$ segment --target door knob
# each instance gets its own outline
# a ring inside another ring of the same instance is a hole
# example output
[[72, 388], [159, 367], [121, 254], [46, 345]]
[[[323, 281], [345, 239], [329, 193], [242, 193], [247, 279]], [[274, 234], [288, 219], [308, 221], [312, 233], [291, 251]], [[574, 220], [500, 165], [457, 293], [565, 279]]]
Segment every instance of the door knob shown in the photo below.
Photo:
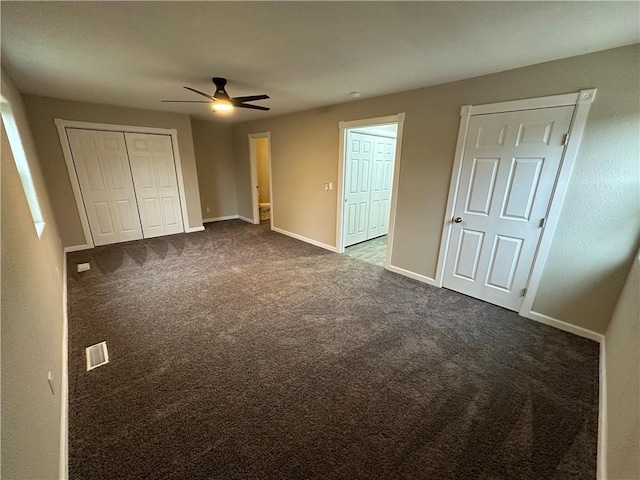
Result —
[[460, 223], [462, 222], [462, 218], [460, 217], [456, 217], [453, 219], [454, 223]]

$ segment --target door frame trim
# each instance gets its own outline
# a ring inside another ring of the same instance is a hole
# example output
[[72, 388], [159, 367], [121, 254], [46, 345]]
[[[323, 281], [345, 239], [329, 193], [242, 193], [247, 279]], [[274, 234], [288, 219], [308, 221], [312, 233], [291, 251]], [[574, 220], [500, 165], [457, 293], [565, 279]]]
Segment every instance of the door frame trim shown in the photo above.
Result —
[[352, 128], [372, 126], [393, 123], [397, 124], [396, 144], [389, 219], [388, 237], [386, 253], [385, 268], [389, 269], [393, 247], [398, 189], [401, 158], [402, 142], [406, 113], [402, 112], [397, 114], [351, 121], [339, 121], [339, 159], [338, 178], [336, 188], [337, 209], [336, 224], [336, 249], [337, 253], [344, 253], [343, 227], [344, 209], [344, 185], [345, 163], [345, 152], [346, 130]]
[[182, 213], [182, 220], [184, 233], [189, 233], [203, 229], [199, 227], [189, 228], [188, 213], [182, 168], [177, 137], [177, 129], [168, 129], [152, 127], [133, 126], [66, 120], [59, 118], [54, 118], [70, 181], [86, 244], [74, 246], [73, 248], [80, 249], [94, 248], [94, 244], [76, 171], [66, 130], [68, 128], [73, 128], [89, 130], [110, 131], [126, 133], [137, 133], [169, 135], [171, 140], [178, 184], [178, 190]]
[[270, 228], [273, 229], [274, 222], [273, 217], [273, 192], [272, 187], [273, 183], [272, 178], [271, 137], [271, 131], [266, 131], [264, 132], [248, 134], [251, 177], [252, 195], [252, 220], [253, 224], [260, 224], [259, 203], [258, 181], [257, 162], [256, 154], [252, 140], [262, 138], [267, 138], [268, 142], [268, 149], [267, 153], [269, 162], [270, 212]]
[[494, 113], [503, 113], [536, 109], [576, 105], [570, 126], [568, 141], [562, 156], [560, 168], [550, 200], [549, 208], [528, 279], [526, 291], [518, 312], [521, 316], [529, 318], [539, 315], [532, 310], [550, 249], [552, 238], [559, 219], [562, 206], [568, 187], [571, 174], [577, 155], [578, 150], [586, 125], [589, 110], [596, 96], [597, 89], [593, 88], [574, 93], [482, 105], [465, 105], [461, 107], [461, 118], [447, 203], [436, 270], [436, 286], [443, 287], [444, 269], [450, 239], [452, 224], [450, 220], [453, 216], [462, 168], [462, 164], [469, 124], [470, 116]]

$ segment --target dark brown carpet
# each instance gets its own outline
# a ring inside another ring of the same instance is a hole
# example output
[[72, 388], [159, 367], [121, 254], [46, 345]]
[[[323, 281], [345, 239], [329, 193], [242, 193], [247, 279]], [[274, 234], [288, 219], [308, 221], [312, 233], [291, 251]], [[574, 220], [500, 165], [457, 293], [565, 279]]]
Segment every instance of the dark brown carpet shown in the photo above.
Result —
[[[68, 279], [70, 344], [70, 474], [73, 479], [542, 479], [595, 479], [598, 393], [598, 344], [523, 318], [511, 312], [444, 289], [433, 288], [348, 256], [337, 255], [239, 220], [209, 224], [203, 232], [126, 243], [70, 254]], [[86, 373], [84, 347], [105, 340], [108, 344], [112, 363]], [[75, 274], [75, 264], [89, 260], [91, 271]]]

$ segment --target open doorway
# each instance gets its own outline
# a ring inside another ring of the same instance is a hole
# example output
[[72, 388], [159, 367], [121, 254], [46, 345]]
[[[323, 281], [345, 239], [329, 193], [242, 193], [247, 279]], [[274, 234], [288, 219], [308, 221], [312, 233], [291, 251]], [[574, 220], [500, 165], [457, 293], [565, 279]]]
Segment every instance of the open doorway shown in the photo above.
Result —
[[256, 134], [249, 134], [249, 139], [251, 166], [251, 171], [253, 194], [252, 198], [253, 204], [253, 223], [273, 226], [272, 190], [271, 173], [270, 132], [265, 132]]
[[341, 124], [342, 154], [342, 164], [341, 201], [339, 202], [338, 251], [373, 264], [384, 266], [388, 264], [387, 258], [390, 254], [391, 248], [393, 210], [395, 209], [395, 182], [401, 122], [401, 115]]

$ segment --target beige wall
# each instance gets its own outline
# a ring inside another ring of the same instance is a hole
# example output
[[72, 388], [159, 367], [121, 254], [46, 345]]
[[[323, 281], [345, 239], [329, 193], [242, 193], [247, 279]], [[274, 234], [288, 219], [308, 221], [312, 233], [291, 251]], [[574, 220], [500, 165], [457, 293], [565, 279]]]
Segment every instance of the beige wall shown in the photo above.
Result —
[[53, 208], [59, 227], [64, 246], [83, 245], [85, 242], [58, 134], [53, 119], [58, 118], [69, 120], [111, 124], [177, 129], [178, 140], [185, 190], [188, 213], [188, 226], [193, 227], [201, 226], [202, 222], [195, 157], [190, 118], [186, 115], [136, 109], [24, 95], [24, 101], [44, 174], [53, 202]]
[[203, 218], [214, 218], [237, 214], [235, 172], [231, 136], [231, 125], [205, 121], [192, 118], [191, 123], [201, 205]]
[[267, 138], [257, 138], [255, 141], [256, 154], [259, 197], [259, 203], [269, 203], [270, 201], [269, 161], [268, 147], [269, 141]]
[[[61, 393], [62, 378], [63, 304], [63, 254], [28, 123], [20, 95], [3, 69], [2, 74], [2, 94], [10, 103], [21, 135], [26, 156], [33, 178], [45, 225], [42, 237], [38, 237], [3, 125], [1, 135], [1, 276], [2, 300], [0, 313], [2, 318], [1, 335], [1, 412], [2, 478], [21, 479], [31, 478], [46, 479], [59, 478]], [[50, 370], [55, 383], [55, 396], [51, 394], [47, 379]]]
[[579, 153], [534, 307], [535, 311], [598, 332], [604, 332], [638, 244], [638, 103], [639, 47], [635, 45], [446, 84], [236, 125], [233, 129], [239, 215], [251, 216], [249, 160], [246, 138], [248, 133], [271, 131], [273, 201], [277, 227], [331, 245], [335, 245], [337, 192], [324, 192], [324, 181], [338, 181], [338, 122], [390, 115], [406, 111], [398, 196], [393, 265], [434, 278], [462, 105], [490, 103], [573, 92], [592, 87], [598, 88], [598, 96], [592, 107], [583, 143]]
[[607, 398], [607, 478], [611, 480], [640, 479], [640, 255], [634, 263], [606, 333], [605, 341]]
[[336, 181], [337, 176], [338, 136], [338, 121], [335, 116], [327, 116], [321, 111], [311, 111], [244, 124], [234, 125], [233, 131], [234, 141], [234, 153], [236, 160], [236, 182], [238, 193], [238, 212], [241, 216], [252, 218], [251, 189], [247, 134], [271, 131], [272, 207], [276, 220], [275, 226], [327, 244], [335, 244], [335, 217], [336, 199], [335, 192], [324, 192], [324, 181]]

